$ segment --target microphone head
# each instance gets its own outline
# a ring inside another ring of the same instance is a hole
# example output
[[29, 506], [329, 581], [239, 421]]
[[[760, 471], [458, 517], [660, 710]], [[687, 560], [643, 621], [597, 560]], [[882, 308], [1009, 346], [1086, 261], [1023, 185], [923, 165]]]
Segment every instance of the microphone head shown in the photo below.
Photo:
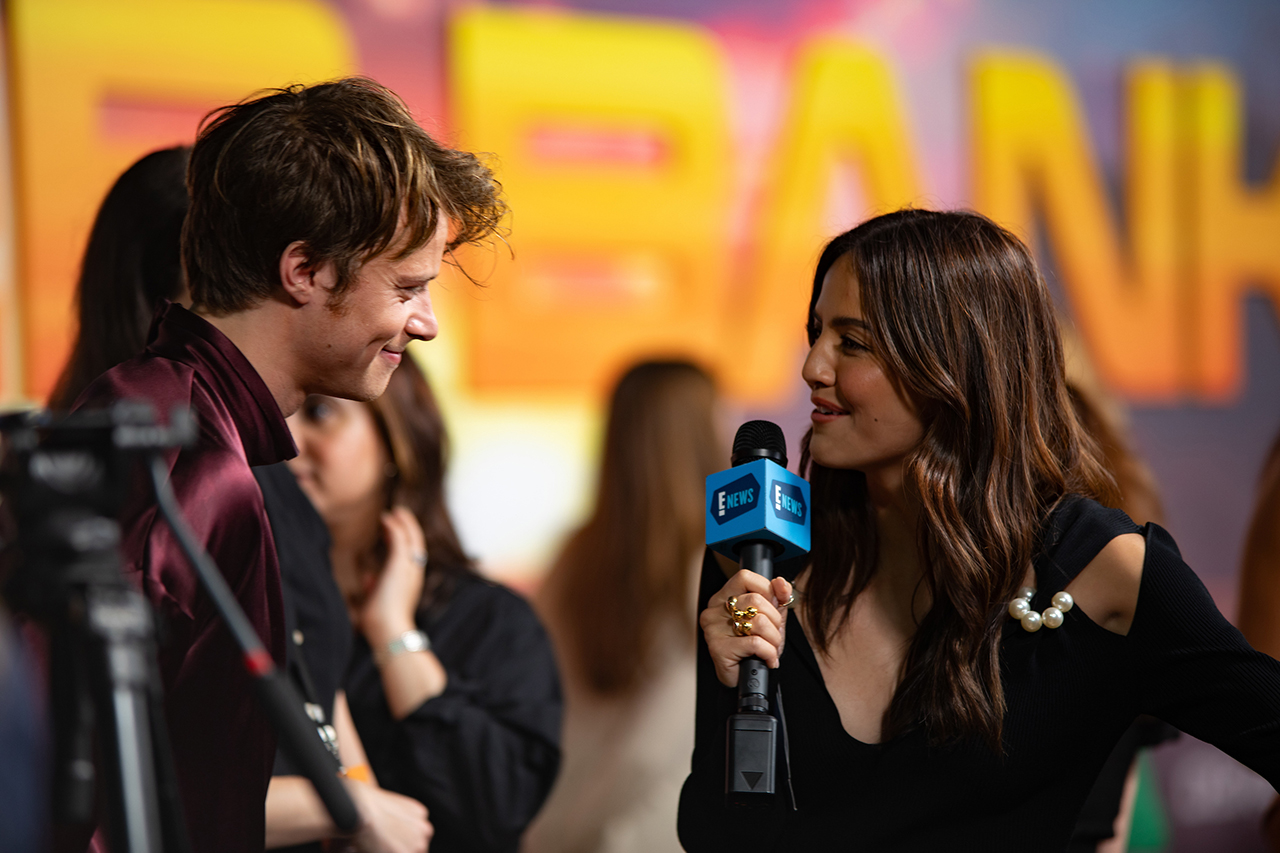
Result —
[[735, 436], [731, 457], [731, 464], [735, 467], [761, 458], [771, 460], [785, 468], [787, 464], [786, 442], [785, 437], [780, 427], [774, 423], [766, 420], [755, 420], [747, 422], [740, 426]]
[[742, 424], [736, 435], [731, 459], [733, 467], [707, 476], [706, 543], [710, 548], [738, 560], [738, 549], [748, 542], [766, 542], [772, 545], [777, 560], [786, 560], [806, 553], [810, 546], [810, 483], [785, 468], [787, 462], [785, 437], [777, 425], [768, 421], [758, 420]]

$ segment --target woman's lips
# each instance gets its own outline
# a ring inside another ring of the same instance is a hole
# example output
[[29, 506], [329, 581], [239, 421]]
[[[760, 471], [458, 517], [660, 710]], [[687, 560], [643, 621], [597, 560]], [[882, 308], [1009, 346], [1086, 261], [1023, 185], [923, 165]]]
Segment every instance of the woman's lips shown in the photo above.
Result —
[[815, 400], [813, 402], [815, 407], [811, 414], [811, 421], [816, 424], [820, 424], [829, 423], [848, 413], [823, 402]]
[[401, 361], [402, 353], [383, 348], [380, 352], [382, 356], [389, 360], [394, 365], [398, 365]]

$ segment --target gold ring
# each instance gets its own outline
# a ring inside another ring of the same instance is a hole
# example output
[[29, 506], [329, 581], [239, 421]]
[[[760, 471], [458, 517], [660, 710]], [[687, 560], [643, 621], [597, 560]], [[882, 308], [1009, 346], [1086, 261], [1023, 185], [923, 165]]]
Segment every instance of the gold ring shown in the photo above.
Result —
[[732, 615], [735, 620], [750, 620], [757, 616], [759, 612], [756, 607], [752, 606], [745, 609], [736, 609], [732, 611]]
[[749, 621], [734, 620], [732, 623], [736, 636], [751, 636], [753, 628], [753, 623]]
[[788, 600], [779, 606], [785, 609], [790, 609], [795, 607], [797, 600], [797, 590], [793, 587], [792, 588]]
[[737, 596], [731, 596], [725, 603], [725, 607], [727, 611], [731, 614], [733, 614], [736, 608], [737, 604]]

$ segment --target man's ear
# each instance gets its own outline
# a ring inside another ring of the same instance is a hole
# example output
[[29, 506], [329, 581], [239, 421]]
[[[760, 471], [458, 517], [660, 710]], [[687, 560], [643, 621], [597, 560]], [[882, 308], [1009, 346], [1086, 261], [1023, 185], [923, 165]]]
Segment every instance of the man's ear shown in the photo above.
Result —
[[304, 305], [316, 300], [323, 300], [323, 278], [312, 262], [307, 245], [304, 241], [294, 241], [287, 246], [281, 255], [279, 263], [279, 273], [281, 284], [288, 298], [298, 305]]

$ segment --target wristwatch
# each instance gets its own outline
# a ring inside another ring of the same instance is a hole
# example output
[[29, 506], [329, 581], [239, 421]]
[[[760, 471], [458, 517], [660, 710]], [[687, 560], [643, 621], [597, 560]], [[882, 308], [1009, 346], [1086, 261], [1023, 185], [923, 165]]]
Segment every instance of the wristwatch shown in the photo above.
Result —
[[405, 632], [381, 647], [374, 650], [373, 655], [376, 664], [380, 666], [385, 664], [389, 660], [405, 653], [427, 651], [431, 649], [431, 642], [425, 633], [420, 630], [411, 630]]

